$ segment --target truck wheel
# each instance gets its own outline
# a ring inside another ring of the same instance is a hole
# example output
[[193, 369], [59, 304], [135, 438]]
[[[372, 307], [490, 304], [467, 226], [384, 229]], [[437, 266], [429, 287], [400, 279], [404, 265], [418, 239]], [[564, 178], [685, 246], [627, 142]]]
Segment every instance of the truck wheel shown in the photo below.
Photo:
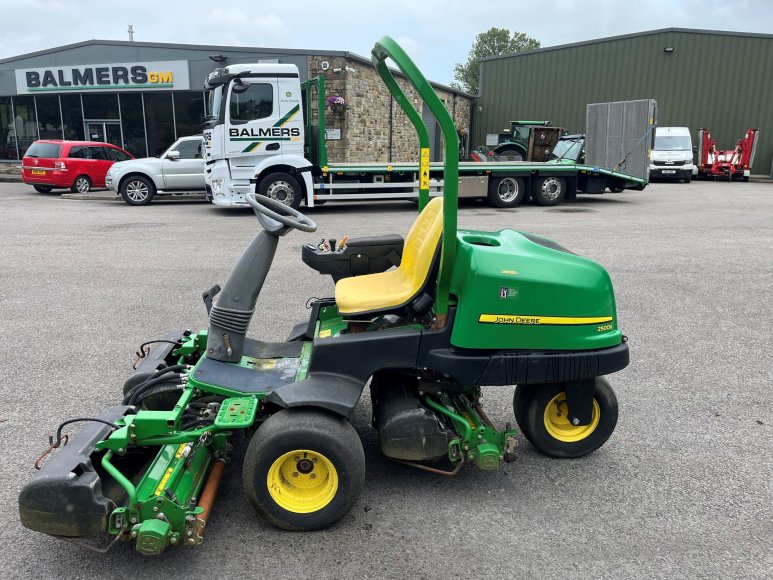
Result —
[[551, 176], [539, 178], [533, 181], [531, 196], [534, 201], [542, 206], [553, 206], [557, 204], [564, 198], [566, 191], [566, 183], [564, 178]]
[[122, 197], [127, 204], [134, 206], [149, 205], [156, 192], [156, 188], [152, 181], [146, 177], [137, 175], [126, 178], [121, 184], [119, 189]]
[[488, 201], [492, 206], [500, 208], [512, 208], [518, 206], [523, 199], [525, 191], [523, 179], [515, 177], [494, 178], [489, 182]]
[[684, 178], [683, 181], [686, 185], [687, 184], [691, 183], [691, 176]]
[[362, 445], [353, 427], [344, 419], [316, 409], [293, 408], [280, 411], [266, 420], [254, 434], [246, 452], [243, 467], [243, 481], [246, 495], [258, 512], [273, 525], [283, 529], [299, 531], [320, 529], [329, 526], [347, 514], [356, 502], [363, 487], [365, 476], [365, 461]]
[[86, 175], [81, 175], [76, 178], [73, 183], [70, 189], [72, 193], [87, 193], [91, 188], [91, 180]]
[[575, 426], [568, 420], [565, 389], [563, 383], [557, 383], [536, 387], [528, 402], [524, 419], [525, 433], [529, 433], [529, 439], [536, 449], [545, 455], [562, 458], [574, 458], [586, 455], [594, 451], [606, 442], [614, 430], [618, 416], [618, 404], [614, 392], [605, 377], [596, 377], [595, 382], [595, 391], [591, 424]]
[[610, 192], [615, 193], [620, 193], [624, 191], [625, 189], [625, 184], [617, 184], [609, 186], [609, 188]]
[[300, 206], [302, 199], [302, 189], [296, 178], [289, 174], [277, 172], [268, 175], [261, 180], [257, 188], [257, 193], [281, 202], [297, 210]]
[[53, 186], [35, 185], [33, 186], [36, 191], [40, 193], [49, 193], [53, 190]]

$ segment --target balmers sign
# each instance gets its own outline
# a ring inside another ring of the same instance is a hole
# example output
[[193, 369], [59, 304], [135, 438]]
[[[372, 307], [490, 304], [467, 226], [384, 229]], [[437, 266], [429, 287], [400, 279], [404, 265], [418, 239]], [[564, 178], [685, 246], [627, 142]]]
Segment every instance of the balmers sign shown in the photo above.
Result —
[[128, 63], [66, 66], [49, 68], [24, 69], [15, 71], [18, 94], [29, 94], [47, 92], [61, 92], [72, 91], [83, 92], [137, 90], [188, 90], [190, 86], [187, 61], [166, 61], [162, 62]]

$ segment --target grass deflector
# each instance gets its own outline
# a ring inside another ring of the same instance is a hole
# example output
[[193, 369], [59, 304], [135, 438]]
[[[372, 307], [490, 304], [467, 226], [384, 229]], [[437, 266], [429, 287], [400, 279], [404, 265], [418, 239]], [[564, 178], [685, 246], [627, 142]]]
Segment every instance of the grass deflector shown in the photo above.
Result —
[[481, 385], [516, 385], [513, 406], [518, 427], [535, 448], [552, 457], [578, 457], [594, 451], [609, 438], [617, 422], [617, 402], [605, 376], [628, 365], [628, 347], [618, 328], [612, 285], [605, 269], [545, 238], [509, 230], [494, 232], [457, 230], [457, 136], [451, 117], [415, 65], [392, 39], [384, 37], [371, 53], [376, 70], [418, 131], [421, 163], [428, 163], [429, 136], [421, 118], [385, 64], [391, 58], [440, 123], [446, 146], [444, 196], [429, 201], [427, 183], [421, 189], [419, 215], [405, 239], [392, 235], [303, 248], [303, 262], [336, 279], [335, 298], [313, 300], [309, 320], [296, 326], [285, 343], [262, 342], [245, 336], [280, 238], [295, 229], [313, 233], [317, 225], [297, 210], [268, 197], [250, 193], [248, 199], [262, 227], [235, 264], [222, 288], [215, 286], [204, 294], [210, 326], [201, 332], [177, 331], [158, 341], [125, 384], [123, 403], [87, 419], [84, 428], [65, 445], [61, 425], [53, 442], [54, 454], [19, 494], [21, 522], [30, 529], [88, 544], [103, 535], [134, 542], [139, 553], [155, 556], [171, 545], [200, 543], [231, 448], [229, 440], [240, 431], [250, 437], [242, 468], [245, 493], [258, 512], [272, 524], [291, 531], [323, 528], [342, 518], [355, 504], [364, 483], [365, 465], [362, 444], [348, 420], [365, 387], [369, 385], [381, 450], [388, 457], [431, 472], [453, 475], [467, 463], [489, 470], [515, 458], [517, 431], [509, 426], [498, 430], [480, 405]]

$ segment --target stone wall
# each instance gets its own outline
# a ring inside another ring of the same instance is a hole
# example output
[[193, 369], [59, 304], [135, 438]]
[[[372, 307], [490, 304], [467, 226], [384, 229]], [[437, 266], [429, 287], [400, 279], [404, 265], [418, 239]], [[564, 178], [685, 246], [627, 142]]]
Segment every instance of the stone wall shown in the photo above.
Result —
[[[340, 57], [312, 56], [308, 59], [308, 77], [325, 76], [326, 97], [333, 95], [342, 96], [349, 106], [343, 114], [332, 114], [329, 108], [325, 111], [327, 128], [341, 128], [341, 140], [327, 140], [329, 162], [379, 162], [418, 161], [418, 142], [414, 128], [397, 103], [393, 99], [373, 66], [356, 59]], [[437, 93], [454, 119], [457, 130], [468, 134], [472, 102], [472, 98], [450, 91], [436, 88]], [[397, 76], [397, 81], [421, 115], [421, 102], [416, 92], [403, 77]], [[331, 65], [326, 71], [322, 71], [321, 64], [325, 60]], [[392, 111], [390, 126], [390, 106]]]

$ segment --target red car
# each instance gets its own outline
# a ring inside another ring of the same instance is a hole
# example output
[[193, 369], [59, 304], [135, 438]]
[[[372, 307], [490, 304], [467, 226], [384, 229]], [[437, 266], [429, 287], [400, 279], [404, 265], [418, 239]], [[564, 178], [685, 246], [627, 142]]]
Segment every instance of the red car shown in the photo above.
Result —
[[47, 193], [56, 188], [69, 188], [72, 192], [83, 193], [95, 187], [105, 187], [105, 176], [109, 167], [116, 162], [135, 158], [124, 150], [111, 144], [102, 142], [47, 140], [40, 140], [33, 143], [25, 153], [22, 163], [22, 179], [24, 183], [32, 185], [38, 192]]

